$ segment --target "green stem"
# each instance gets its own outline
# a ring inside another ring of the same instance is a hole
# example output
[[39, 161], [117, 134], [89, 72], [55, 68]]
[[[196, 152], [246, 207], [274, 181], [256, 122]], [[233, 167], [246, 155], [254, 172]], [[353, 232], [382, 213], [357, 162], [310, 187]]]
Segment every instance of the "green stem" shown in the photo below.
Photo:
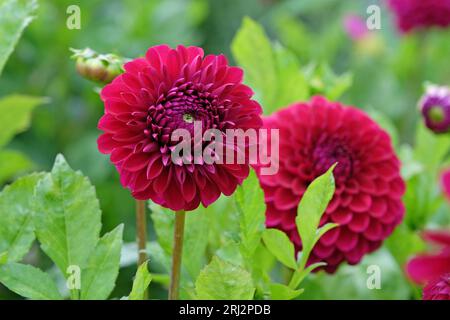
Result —
[[169, 300], [179, 300], [179, 292], [181, 271], [181, 267], [183, 246], [184, 231], [185, 221], [185, 213], [182, 209], [181, 211], [176, 211], [175, 216], [174, 242], [172, 260], [172, 264], [171, 281], [169, 291]]
[[[140, 266], [148, 260], [146, 247], [147, 239], [147, 233], [146, 212], [145, 207], [147, 202], [139, 200], [136, 200], [136, 224], [137, 234], [138, 256], [138, 267]], [[145, 301], [148, 297], [148, 293], [146, 290], [144, 297]]]

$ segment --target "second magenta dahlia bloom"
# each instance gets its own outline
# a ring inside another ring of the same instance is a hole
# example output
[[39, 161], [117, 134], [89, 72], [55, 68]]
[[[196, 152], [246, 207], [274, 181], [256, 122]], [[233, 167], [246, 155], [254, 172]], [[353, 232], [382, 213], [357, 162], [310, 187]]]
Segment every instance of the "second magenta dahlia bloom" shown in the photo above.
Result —
[[264, 191], [267, 206], [266, 223], [268, 227], [277, 228], [287, 233], [298, 249], [301, 249], [301, 241], [296, 228], [295, 219], [299, 202], [308, 185], [337, 161], [337, 166], [334, 171], [336, 191], [321, 221], [321, 225], [331, 221], [340, 225], [328, 232], [321, 238], [312, 251], [309, 263], [323, 261], [327, 263], [325, 270], [333, 273], [344, 260], [350, 264], [357, 264], [365, 254], [374, 251], [402, 220], [404, 212], [404, 206], [401, 200], [405, 190], [405, 185], [400, 175], [400, 163], [394, 152], [389, 135], [362, 111], [355, 108], [328, 101], [321, 97], [314, 97], [310, 103], [297, 103], [275, 113], [264, 120], [264, 128], [276, 128], [280, 129], [279, 173], [273, 176], [259, 176]]
[[440, 27], [448, 27], [450, 24], [450, 0], [388, 0], [389, 5], [396, 16], [397, 24], [400, 30], [405, 33], [416, 29], [427, 28], [435, 26]]
[[426, 284], [423, 291], [423, 300], [450, 300], [450, 232], [447, 230], [434, 230], [432, 231], [427, 231], [423, 233], [423, 238], [435, 247], [431, 252], [420, 254], [412, 258], [408, 263], [406, 267], [406, 270], [410, 278], [415, 282], [419, 284]]
[[[139, 58], [125, 64], [125, 72], [117, 77], [100, 92], [105, 106], [105, 114], [100, 120], [98, 126], [103, 133], [98, 140], [98, 146], [101, 153], [109, 154], [119, 173], [122, 185], [129, 188], [135, 198], [142, 200], [149, 199], [173, 210], [194, 210], [201, 202], [205, 207], [214, 202], [221, 194], [230, 195], [249, 173], [248, 163], [240, 164], [207, 164], [196, 161], [189, 164], [175, 163], [171, 160], [171, 151], [178, 142], [172, 141], [171, 136], [176, 129], [183, 128], [194, 134], [194, 122], [201, 122], [203, 131], [210, 129], [216, 129], [223, 132], [227, 129], [257, 129], [262, 125], [260, 105], [252, 99], [253, 90], [242, 84], [243, 72], [240, 68], [229, 66], [226, 58], [222, 55], [209, 55], [205, 57], [202, 48], [179, 46], [173, 49], [165, 45], [149, 48], [144, 58]], [[182, 157], [189, 158], [189, 154]]]

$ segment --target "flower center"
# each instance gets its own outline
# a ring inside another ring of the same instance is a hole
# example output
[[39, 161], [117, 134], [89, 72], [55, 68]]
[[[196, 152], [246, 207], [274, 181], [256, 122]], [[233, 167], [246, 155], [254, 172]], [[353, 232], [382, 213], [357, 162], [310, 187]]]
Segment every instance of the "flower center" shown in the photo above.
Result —
[[187, 123], [193, 123], [195, 119], [194, 119], [193, 115], [192, 115], [188, 113], [187, 113], [183, 115], [183, 120]]
[[443, 122], [445, 118], [445, 114], [443, 110], [440, 106], [432, 106], [429, 110], [429, 116], [430, 120], [434, 123], [439, 123]]
[[158, 98], [155, 104], [149, 107], [147, 119], [147, 129], [143, 132], [146, 132], [152, 140], [157, 142], [161, 145], [171, 145], [175, 143], [170, 140], [172, 132], [177, 129], [185, 129], [189, 131], [192, 137], [194, 136], [194, 122], [201, 122], [202, 134], [208, 129], [214, 128], [222, 129], [225, 123], [222, 123], [227, 105], [226, 101], [220, 102], [216, 95], [212, 94], [205, 85], [197, 83], [187, 82], [176, 85]]
[[338, 163], [338, 164], [334, 171], [334, 175], [337, 181], [344, 181], [351, 176], [353, 168], [353, 161], [351, 153], [346, 146], [337, 141], [330, 140], [317, 143], [313, 151], [313, 155], [315, 174], [320, 175], [326, 172], [333, 164]]

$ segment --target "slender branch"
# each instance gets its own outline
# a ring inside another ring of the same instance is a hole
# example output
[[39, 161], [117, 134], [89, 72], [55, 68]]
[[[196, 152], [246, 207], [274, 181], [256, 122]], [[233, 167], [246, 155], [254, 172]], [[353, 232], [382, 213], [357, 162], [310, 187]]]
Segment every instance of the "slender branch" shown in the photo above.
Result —
[[[138, 256], [138, 267], [142, 265], [143, 263], [147, 261], [147, 249], [146, 251], [147, 236], [146, 209], [145, 211], [146, 201], [136, 200], [136, 226], [137, 234]], [[144, 297], [144, 299], [148, 299], [148, 294], [146, 290]]]
[[176, 211], [175, 216], [174, 242], [172, 261], [172, 265], [171, 280], [169, 291], [169, 300], [179, 300], [179, 290], [180, 282], [181, 268], [183, 245], [184, 232], [185, 220], [185, 213], [182, 209], [181, 211]]

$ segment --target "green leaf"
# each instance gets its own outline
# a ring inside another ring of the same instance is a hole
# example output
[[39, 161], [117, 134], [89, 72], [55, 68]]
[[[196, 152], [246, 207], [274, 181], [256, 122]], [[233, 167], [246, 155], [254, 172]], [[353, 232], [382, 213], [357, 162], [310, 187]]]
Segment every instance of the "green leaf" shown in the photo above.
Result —
[[271, 299], [274, 300], [291, 300], [297, 297], [302, 294], [304, 290], [302, 289], [294, 290], [292, 289], [288, 286], [282, 284], [276, 283], [271, 283], [270, 286]]
[[8, 254], [7, 252], [3, 252], [1, 253], [0, 254], [0, 266], [7, 263], [8, 259]]
[[353, 84], [353, 75], [350, 73], [345, 73], [341, 75], [336, 75], [333, 71], [328, 64], [322, 64], [318, 66], [311, 66], [306, 73], [308, 76], [311, 88], [313, 94], [318, 95], [316, 94], [324, 95], [330, 100], [336, 100], [342, 96]]
[[20, 38], [23, 31], [33, 19], [37, 8], [37, 1], [33, 0], [2, 0], [0, 4], [0, 75], [7, 60], [13, 51]]
[[15, 263], [9, 263], [4, 265], [0, 266], [0, 282], [10, 290], [26, 298], [40, 300], [61, 300], [62, 298], [56, 287], [56, 285], [48, 274], [30, 265]]
[[238, 63], [245, 71], [245, 82], [256, 91], [256, 97], [263, 106], [273, 110], [272, 105], [275, 102], [276, 92], [273, 85], [277, 83], [277, 74], [276, 63], [274, 53], [270, 42], [261, 26], [249, 17], [245, 17], [240, 28], [234, 38], [231, 45], [231, 50], [235, 59]]
[[338, 227], [338, 224], [334, 223], [327, 223], [318, 229], [316, 233], [316, 242], [327, 232], [332, 229]]
[[109, 233], [105, 234], [99, 241], [95, 249], [89, 258], [87, 266], [82, 270], [81, 281], [81, 299], [86, 300], [106, 300], [109, 296], [114, 288], [116, 279], [119, 272], [120, 259], [122, 243], [123, 225], [120, 225]]
[[41, 179], [36, 187], [35, 194], [36, 205], [34, 219], [36, 234], [43, 250], [55, 263], [65, 275], [69, 266], [78, 266], [83, 270], [88, 258], [98, 242], [101, 225], [101, 213], [95, 190], [89, 180], [80, 173], [72, 170], [66, 162], [62, 155], [57, 155], [52, 171]]
[[4, 188], [0, 195], [0, 252], [8, 251], [8, 261], [18, 261], [22, 259], [29, 250], [31, 245], [35, 238], [33, 224], [33, 196], [35, 187], [38, 182], [43, 176], [43, 174], [32, 174], [17, 180], [12, 184]]
[[31, 160], [21, 152], [9, 150], [0, 150], [0, 185], [9, 180], [20, 173], [30, 170], [32, 168], [33, 164]]
[[304, 75], [301, 71], [300, 64], [296, 56], [286, 49], [278, 46], [275, 51], [277, 66], [278, 81], [277, 79], [278, 89], [276, 101], [272, 109], [266, 108], [266, 114], [269, 114], [275, 111], [281, 107], [287, 106], [295, 102], [307, 100], [309, 96], [309, 86]]
[[201, 300], [249, 300], [253, 298], [255, 290], [250, 273], [239, 267], [222, 260], [216, 256], [214, 256], [210, 264], [205, 267], [201, 272], [196, 282], [196, 288], [197, 298]]
[[35, 97], [20, 95], [10, 95], [0, 99], [0, 115], [1, 113], [0, 122], [0, 147], [6, 145], [12, 138], [16, 134], [25, 130], [29, 127], [32, 112], [35, 107], [47, 101], [47, 99], [39, 97]]
[[293, 244], [288, 237], [284, 232], [276, 229], [266, 229], [263, 234], [263, 240], [268, 250], [282, 263], [286, 266], [292, 269], [297, 269], [297, 265], [295, 257], [295, 249]]
[[303, 196], [298, 207], [296, 221], [297, 228], [302, 242], [302, 260], [301, 265], [303, 268], [317, 239], [316, 234], [320, 221], [322, 215], [325, 211], [329, 203], [333, 196], [335, 188], [333, 173], [332, 172], [336, 164], [335, 164], [324, 174], [315, 179], [308, 187]]
[[403, 267], [409, 258], [415, 254], [425, 251], [426, 247], [425, 243], [419, 235], [415, 232], [409, 229], [405, 222], [397, 227], [392, 234], [386, 241], [386, 245], [393, 257], [396, 261], [400, 267]]
[[245, 71], [245, 81], [255, 92], [256, 99], [260, 102], [264, 109], [265, 114], [270, 114], [278, 109], [296, 101], [307, 99], [309, 95], [309, 85], [303, 73], [302, 73], [298, 59], [288, 50], [280, 45], [273, 47], [262, 26], [246, 16], [232, 43], [231, 48], [234, 57], [238, 63]]
[[247, 259], [252, 257], [261, 240], [262, 233], [265, 228], [265, 212], [266, 208], [264, 200], [264, 195], [255, 172], [252, 169], [248, 177], [241, 186], [239, 186], [235, 194], [235, 200], [239, 215], [240, 227], [241, 249], [243, 257]]
[[152, 275], [149, 273], [148, 268], [148, 261], [140, 265], [137, 271], [133, 284], [132, 290], [130, 294], [128, 299], [131, 300], [144, 300], [145, 296], [145, 293], [152, 279]]

